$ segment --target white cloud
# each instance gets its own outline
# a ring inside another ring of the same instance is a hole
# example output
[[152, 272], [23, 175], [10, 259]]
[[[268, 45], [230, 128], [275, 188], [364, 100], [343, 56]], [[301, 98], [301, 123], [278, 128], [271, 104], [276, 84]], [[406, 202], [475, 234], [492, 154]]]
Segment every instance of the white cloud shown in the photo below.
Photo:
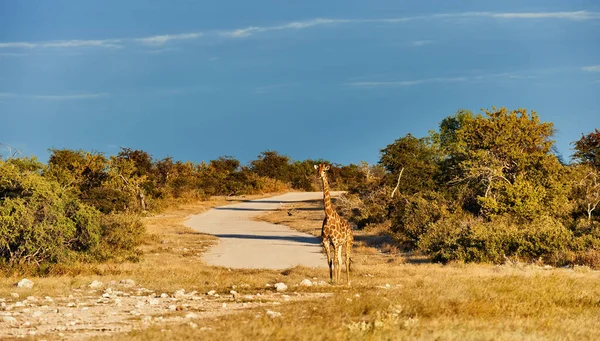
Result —
[[[110, 48], [117, 48], [133, 43], [160, 46], [175, 40], [193, 40], [203, 36], [219, 36], [233, 38], [242, 38], [251, 36], [255, 34], [273, 31], [294, 30], [299, 30], [313, 27], [346, 24], [367, 24], [371, 23], [382, 24], [392, 24], [420, 20], [456, 19], [465, 18], [489, 18], [509, 20], [538, 20], [547, 19], [581, 21], [595, 20], [600, 19], [600, 12], [575, 11], [571, 12], [463, 12], [389, 18], [359, 19], [342, 19], [320, 18], [284, 23], [279, 25], [265, 26], [253, 26], [237, 29], [188, 33], [157, 35], [139, 38], [121, 38], [98, 40], [65, 40], [34, 42], [0, 42], [0, 49], [67, 48], [87, 47]], [[418, 46], [426, 43], [429, 41], [418, 41], [414, 44]]]
[[117, 44], [122, 40], [112, 39], [106, 40], [77, 40], [55, 41], [47, 42], [39, 44], [40, 47], [49, 48], [58, 48], [81, 47], [92, 47], [115, 48], [121, 48], [122, 46]]
[[485, 12], [481, 12], [465, 13], [468, 14], [472, 14], [472, 16], [479, 16], [496, 18], [509, 19], [562, 19], [580, 21], [600, 19], [600, 12], [575, 11], [573, 12], [544, 12], [504, 13]]
[[173, 34], [159, 35], [134, 39], [138, 42], [149, 45], [159, 45], [157, 46], [163, 45], [170, 41], [175, 40], [189, 40], [196, 39], [202, 36], [202, 33], [184, 33], [182, 34]]
[[424, 84], [427, 83], [445, 83], [464, 82], [470, 79], [466, 77], [454, 77], [448, 78], [438, 77], [436, 78], [431, 78], [414, 80], [396, 81], [368, 81], [350, 82], [345, 84], [352, 87], [370, 88], [381, 87], [405, 87]]
[[77, 94], [55, 95], [43, 95], [35, 94], [31, 95], [27, 94], [7, 93], [0, 93], [0, 98], [18, 98], [34, 100], [62, 101], [76, 100], [95, 99], [106, 97], [110, 95], [107, 93], [89, 93]]
[[10, 42], [6, 43], [0, 43], [0, 48], [32, 48], [36, 47], [36, 44], [32, 43], [24, 42]]
[[85, 94], [80, 94], [58, 95], [26, 95], [22, 97], [40, 100], [60, 101], [77, 100], [94, 99], [106, 97], [110, 95], [107, 93], [87, 93]]
[[0, 43], [0, 48], [19, 48], [23, 49], [44, 48], [58, 48], [81, 47], [94, 47], [115, 48], [119, 48], [123, 46], [116, 44], [122, 41], [121, 40], [115, 39], [109, 39], [107, 40], [63, 40], [57, 41], [35, 42], [18, 42]]
[[356, 88], [404, 87], [414, 86], [433, 83], [447, 83], [470, 82], [478, 82], [494, 80], [510, 80], [515, 81], [537, 79], [540, 77], [536, 75], [529, 75], [512, 72], [510, 73], [497, 73], [474, 75], [455, 77], [437, 77], [412, 80], [390, 81], [380, 81], [376, 80], [372, 81], [357, 81], [344, 83], [344, 85]]
[[343, 19], [330, 19], [319, 18], [303, 21], [298, 21], [286, 23], [281, 25], [257, 27], [253, 26], [246, 28], [227, 31], [222, 31], [221, 35], [226, 37], [239, 38], [247, 37], [255, 33], [259, 33], [271, 31], [290, 30], [296, 30], [308, 28], [316, 26], [328, 25], [353, 22], [353, 20]]
[[587, 66], [580, 68], [584, 71], [589, 72], [600, 72], [600, 65], [593, 65], [591, 66]]

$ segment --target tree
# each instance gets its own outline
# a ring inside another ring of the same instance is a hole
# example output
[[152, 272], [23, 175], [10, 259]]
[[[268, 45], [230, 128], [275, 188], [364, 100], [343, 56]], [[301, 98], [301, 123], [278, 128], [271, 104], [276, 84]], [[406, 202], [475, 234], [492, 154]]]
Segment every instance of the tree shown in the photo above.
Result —
[[575, 152], [572, 156], [572, 159], [578, 161], [582, 163], [590, 164], [598, 170], [600, 170], [600, 132], [597, 128], [593, 131], [586, 135], [582, 135], [581, 139], [574, 142], [575, 148]]
[[277, 152], [272, 150], [268, 150], [260, 153], [257, 160], [250, 161], [250, 167], [253, 172], [260, 176], [267, 177], [285, 182], [290, 182], [289, 169], [289, 164], [290, 160], [288, 156], [281, 155]]
[[151, 155], [144, 151], [140, 150], [133, 150], [129, 148], [125, 148], [121, 147], [121, 151], [118, 153], [117, 158], [131, 161], [135, 167], [135, 175], [140, 176], [149, 176], [153, 169], [153, 160]]
[[388, 173], [385, 180], [386, 184], [392, 188], [398, 183], [398, 178], [401, 171], [402, 175], [401, 181], [398, 187], [401, 193], [415, 193], [424, 190], [433, 190], [435, 187], [435, 182], [438, 172], [437, 155], [435, 149], [432, 147], [430, 138], [417, 138], [409, 134], [396, 140], [381, 150], [381, 154], [379, 164], [383, 166]]
[[72, 188], [83, 194], [87, 193], [92, 189], [101, 186], [102, 182], [107, 179], [107, 173], [108, 161], [102, 153], [96, 152], [88, 152], [81, 150], [57, 149], [50, 149], [51, 154], [48, 163], [49, 167], [47, 171], [48, 175], [54, 178], [65, 188]]
[[510, 110], [503, 108], [493, 108], [475, 116], [465, 112], [459, 112], [454, 119], [444, 119], [438, 140], [442, 149], [448, 153], [443, 168], [450, 167], [453, 174], [452, 184], [462, 184], [471, 190], [467, 191], [477, 203], [476, 211], [487, 216], [509, 213], [529, 219], [538, 214], [559, 214], [561, 204], [566, 200], [560, 184], [562, 165], [552, 152], [554, 127], [552, 123], [541, 122], [536, 112], [524, 109]]
[[580, 206], [586, 213], [588, 222], [591, 222], [593, 212], [597, 209], [600, 202], [600, 171], [596, 169], [591, 165], [587, 164], [580, 164], [573, 166], [575, 186], [574, 187], [575, 192], [574, 194], [574, 198]]

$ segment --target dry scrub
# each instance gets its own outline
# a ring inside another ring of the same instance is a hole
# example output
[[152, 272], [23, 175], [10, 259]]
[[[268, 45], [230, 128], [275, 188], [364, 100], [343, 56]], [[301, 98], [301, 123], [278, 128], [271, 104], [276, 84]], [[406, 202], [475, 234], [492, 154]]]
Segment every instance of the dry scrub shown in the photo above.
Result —
[[[82, 274], [50, 278], [35, 278], [36, 286], [31, 290], [20, 290], [10, 287], [18, 278], [3, 279], [1, 297], [10, 297], [10, 292], [19, 292], [21, 297], [65, 294], [86, 286], [93, 280], [104, 281], [131, 278], [152, 292], [173, 294], [177, 289], [196, 290], [208, 309], [214, 304], [215, 314], [185, 319], [186, 314], [201, 312], [191, 305], [182, 310], [158, 315], [149, 321], [133, 320], [136, 330], [101, 338], [113, 340], [183, 340], [195, 339], [218, 340], [453, 340], [600, 340], [600, 273], [585, 267], [561, 269], [518, 263], [499, 266], [453, 264], [444, 266], [425, 262], [421, 259], [399, 254], [388, 240], [372, 232], [357, 232], [351, 287], [339, 286], [297, 286], [304, 279], [324, 279], [328, 276], [326, 268], [310, 269], [299, 267], [283, 271], [226, 269], [206, 266], [197, 257], [214, 239], [209, 236], [194, 233], [182, 225], [185, 217], [222, 202], [212, 202], [188, 206], [148, 220], [148, 230], [154, 237], [144, 246], [145, 258], [141, 263], [91, 267]], [[291, 210], [284, 209], [267, 215], [263, 219], [288, 225], [309, 233], [318, 234], [323, 216], [320, 210]], [[285, 294], [278, 294], [266, 283], [286, 282], [290, 288]], [[259, 293], [265, 297], [259, 304], [243, 306], [246, 294], [256, 297]], [[321, 202], [296, 203], [296, 208], [319, 208]], [[223, 303], [227, 303], [236, 314], [219, 315]], [[204, 295], [214, 289], [220, 298]], [[157, 317], [167, 320], [173, 316], [180, 317], [162, 323]], [[238, 292], [237, 299], [230, 294], [231, 289]], [[57, 338], [54, 334], [43, 337], [47, 339]], [[328, 298], [322, 294], [333, 294]]]

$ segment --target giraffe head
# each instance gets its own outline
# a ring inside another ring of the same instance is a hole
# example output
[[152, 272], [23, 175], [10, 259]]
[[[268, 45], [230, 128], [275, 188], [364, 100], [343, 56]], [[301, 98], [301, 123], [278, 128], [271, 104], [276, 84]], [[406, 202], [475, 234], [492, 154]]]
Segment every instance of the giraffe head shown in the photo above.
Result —
[[319, 177], [324, 178], [326, 174], [326, 170], [327, 172], [330, 168], [330, 166], [325, 164], [321, 164], [317, 165], [314, 165], [314, 168], [317, 170]]

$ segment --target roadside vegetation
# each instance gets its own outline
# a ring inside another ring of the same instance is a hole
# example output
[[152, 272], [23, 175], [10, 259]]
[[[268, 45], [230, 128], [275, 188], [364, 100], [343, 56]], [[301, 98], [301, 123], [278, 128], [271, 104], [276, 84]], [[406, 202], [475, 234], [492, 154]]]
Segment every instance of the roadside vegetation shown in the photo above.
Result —
[[[101, 153], [80, 150], [52, 149], [47, 165], [33, 158], [6, 156], [0, 160], [0, 272], [8, 274], [14, 271], [29, 272], [41, 275], [50, 274], [58, 268], [64, 269], [67, 264], [103, 262], [138, 261], [141, 255], [139, 248], [147, 236], [141, 218], [184, 203], [209, 201], [213, 197], [222, 196], [226, 197], [284, 192], [290, 190], [317, 190], [319, 185], [313, 173], [312, 165], [323, 160], [294, 161], [274, 151], [265, 151], [244, 167], [234, 157], [224, 156], [206, 163], [197, 163], [176, 161], [169, 157], [157, 160], [144, 151], [122, 148], [118, 155], [108, 156]], [[333, 179], [335, 188], [345, 189], [361, 174], [358, 167], [336, 165]]]
[[[335, 200], [335, 207], [357, 228], [350, 287], [325, 286], [299, 287], [304, 279], [319, 281], [328, 278], [326, 269], [297, 268], [282, 270], [238, 270], [207, 266], [201, 260], [202, 252], [216, 241], [212, 236], [196, 233], [182, 224], [188, 216], [216, 206], [291, 190], [321, 191], [313, 166], [326, 160], [295, 161], [274, 151], [265, 151], [245, 166], [229, 155], [203, 163], [175, 161], [169, 157], [158, 160], [143, 151], [124, 148], [114, 156], [80, 150], [54, 149], [46, 165], [33, 158], [6, 155], [0, 159], [0, 293], [3, 303], [15, 304], [21, 297], [66, 296], [84, 294], [93, 280], [108, 283], [129, 279], [152, 292], [196, 291], [202, 295], [213, 290], [225, 298], [236, 289], [238, 302], [243, 295], [274, 294], [272, 284], [285, 281], [290, 288], [287, 293], [327, 293], [333, 296], [291, 304], [280, 294], [271, 308], [282, 316], [270, 317], [264, 307], [244, 309], [241, 313], [169, 326], [163, 325], [112, 336], [114, 340], [206, 339], [340, 340], [438, 339], [451, 340], [508, 340], [517, 339], [598, 340], [600, 274], [592, 270], [600, 267], [600, 133], [597, 129], [576, 139], [570, 163], [555, 152], [553, 144], [554, 125], [542, 121], [533, 111], [494, 109], [477, 114], [462, 110], [444, 119], [427, 137], [418, 138], [409, 134], [382, 148], [378, 164], [334, 165], [330, 171], [331, 189], [348, 191]], [[294, 204], [259, 218], [318, 235], [323, 217], [320, 201]], [[30, 289], [13, 287], [23, 274], [34, 276], [35, 286]], [[166, 314], [180, 314], [182, 319], [189, 312], [184, 309]]]
[[552, 123], [541, 121], [536, 113], [521, 109], [493, 108], [477, 115], [464, 109], [446, 118], [427, 137], [417, 138], [409, 134], [398, 139], [381, 150], [379, 163], [364, 182], [349, 189], [349, 194], [339, 203], [343, 213], [361, 229], [375, 228], [388, 231], [402, 250], [419, 252], [438, 262], [479, 262], [502, 263], [508, 261], [525, 261], [561, 266], [577, 264], [600, 268], [600, 223], [599, 219], [600, 187], [600, 133], [597, 129], [573, 143], [574, 151], [571, 164], [555, 153], [553, 137], [554, 129]]

